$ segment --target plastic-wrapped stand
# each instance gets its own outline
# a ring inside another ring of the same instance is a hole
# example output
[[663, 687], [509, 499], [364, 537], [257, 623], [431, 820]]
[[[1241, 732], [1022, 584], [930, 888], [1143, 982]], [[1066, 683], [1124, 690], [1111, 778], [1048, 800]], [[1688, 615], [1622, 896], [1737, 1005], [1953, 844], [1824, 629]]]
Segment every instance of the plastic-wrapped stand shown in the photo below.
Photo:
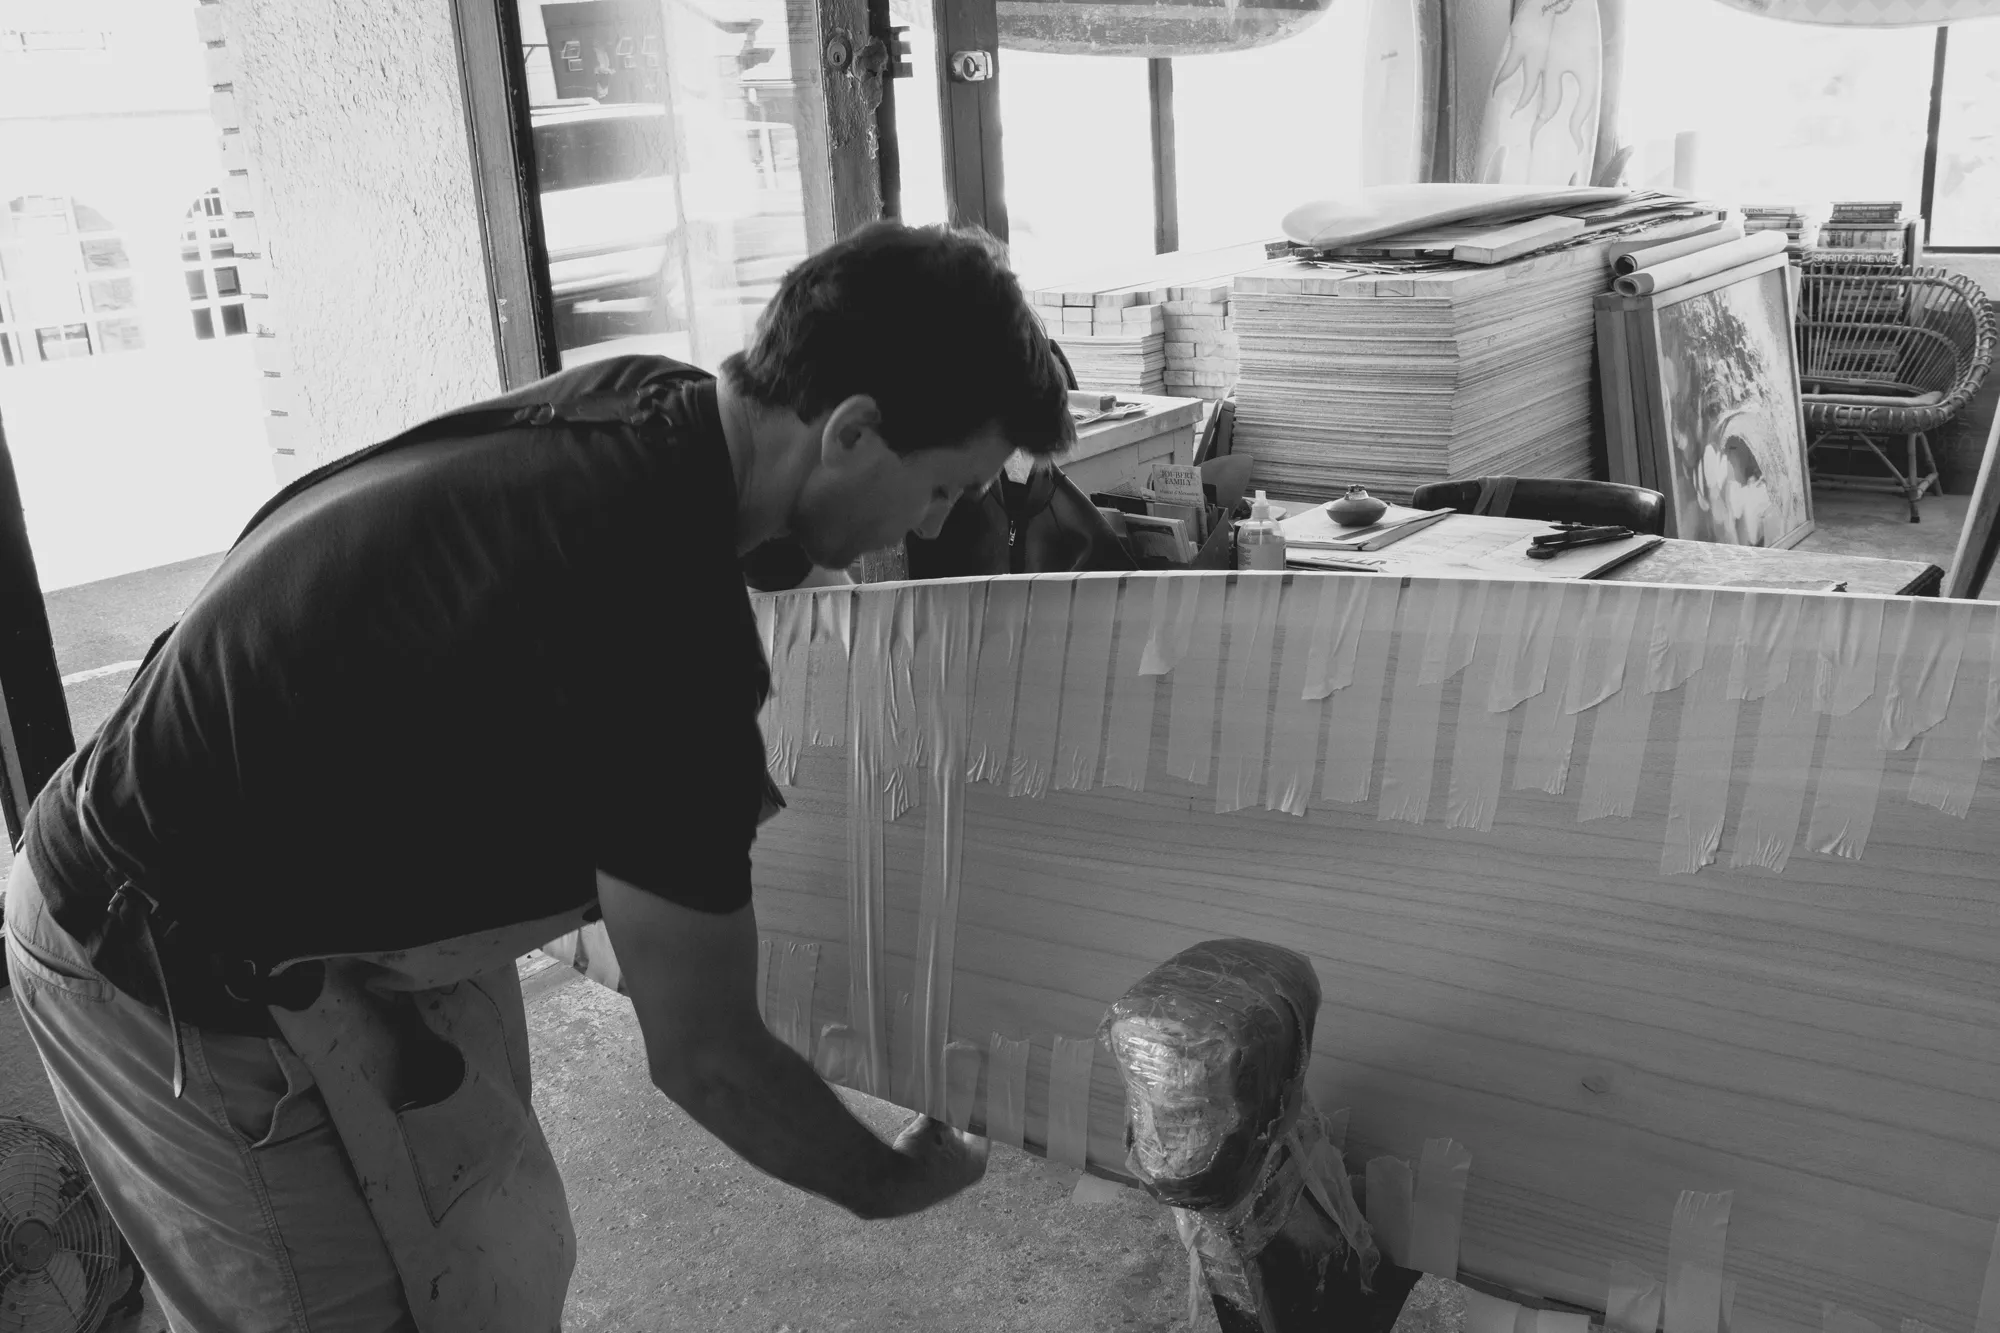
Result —
[[1340, 1150], [1328, 1137], [1326, 1120], [1305, 1094], [1304, 1081], [1321, 994], [1310, 960], [1292, 951], [1253, 940], [1218, 940], [1186, 949], [1141, 978], [1111, 1008], [1102, 1030], [1126, 1084], [1128, 1166], [1154, 1197], [1171, 1206], [1190, 1257], [1191, 1305], [1206, 1285], [1225, 1333], [1290, 1333], [1337, 1329], [1344, 1333], [1388, 1333], [1418, 1276], [1382, 1261], [1350, 1184]]

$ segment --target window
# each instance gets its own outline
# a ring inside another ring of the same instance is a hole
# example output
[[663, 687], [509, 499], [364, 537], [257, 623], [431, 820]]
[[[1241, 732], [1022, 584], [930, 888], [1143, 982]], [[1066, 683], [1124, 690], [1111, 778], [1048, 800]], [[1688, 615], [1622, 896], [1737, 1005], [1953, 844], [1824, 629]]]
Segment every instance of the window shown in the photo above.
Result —
[[126, 242], [111, 219], [87, 203], [64, 196], [24, 195], [9, 200], [0, 223], [0, 368], [13, 368], [145, 347], [144, 326], [135, 313], [141, 298]]
[[782, 274], [806, 253], [805, 211], [796, 126], [797, 98], [784, 0], [715, 0], [698, 7], [670, 0], [550, 5], [518, 0], [520, 61], [511, 72], [530, 101], [530, 138], [558, 349], [564, 366], [620, 352], [651, 351], [711, 368], [742, 346]]
[[1144, 58], [1054, 55], [1005, 49], [998, 58], [1006, 199], [1013, 265], [1027, 286], [1058, 280], [1095, 265], [1154, 254], [1152, 158], [1147, 62]]
[[1180, 249], [1193, 251], [1276, 238], [1284, 215], [1299, 204], [1360, 185], [1361, 61], [1365, 49], [1367, 6], [1359, 0], [1335, 0], [1328, 12], [1304, 30], [1275, 43], [1245, 51], [1174, 58], [1173, 78]]
[[88, 324], [76, 323], [67, 325], [38, 328], [36, 334], [38, 349], [43, 361], [56, 361], [90, 356], [91, 348]]
[[1930, 242], [1939, 246], [2000, 247], [2000, 20], [1955, 24], [1949, 29], [1943, 78], [1935, 175], [1930, 212]]
[[1795, 203], [1816, 214], [1834, 199], [1902, 200], [1913, 215], [1919, 207], [1935, 40], [1935, 29], [1867, 29], [1783, 23], [1715, 4], [1689, 5], [1683, 0], [1631, 0], [1620, 123], [1635, 152], [1629, 179], [1638, 184], [1672, 184], [1675, 134], [1691, 131], [1697, 135], [1694, 189], [1704, 196], [1731, 203]]
[[219, 321], [221, 337], [241, 335], [249, 332], [248, 310], [242, 302], [240, 271], [235, 259], [235, 245], [228, 232], [227, 219], [219, 189], [211, 189], [192, 203], [186, 212], [181, 239], [181, 259], [195, 336], [201, 342], [217, 338]]

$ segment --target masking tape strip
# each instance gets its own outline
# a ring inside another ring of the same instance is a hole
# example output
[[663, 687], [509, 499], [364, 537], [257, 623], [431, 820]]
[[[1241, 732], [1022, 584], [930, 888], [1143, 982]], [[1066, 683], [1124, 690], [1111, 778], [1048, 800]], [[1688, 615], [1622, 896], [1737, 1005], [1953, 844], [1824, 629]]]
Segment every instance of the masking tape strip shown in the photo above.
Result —
[[1719, 1333], [1722, 1302], [1722, 1274], [1728, 1222], [1733, 1195], [1730, 1191], [1708, 1194], [1686, 1190], [1679, 1198], [1670, 1230], [1664, 1304], [1664, 1333]]
[[1752, 702], [1766, 697], [1792, 677], [1792, 664], [1802, 612], [1808, 606], [1820, 606], [1817, 601], [1774, 592], [1752, 591], [1741, 595], [1735, 643], [1730, 658], [1727, 698]]
[[809, 661], [813, 600], [806, 594], [785, 594], [777, 597], [773, 655], [771, 659], [773, 696], [770, 714], [773, 725], [767, 733], [767, 765], [777, 783], [789, 786], [794, 784], [798, 758], [806, 738], [806, 697], [809, 686]]
[[1858, 1313], [1829, 1302], [1822, 1302], [1822, 1333], [1883, 1333], [1882, 1328]]
[[1414, 582], [1405, 598], [1398, 639], [1398, 654], [1384, 754], [1378, 821], [1399, 820], [1421, 825], [1427, 811], [1433, 781], [1443, 685], [1422, 682], [1427, 632], [1442, 596], [1448, 596], [1437, 581]]
[[1351, 1114], [1350, 1108], [1342, 1108], [1338, 1110], [1324, 1115], [1325, 1135], [1327, 1141], [1336, 1152], [1344, 1152], [1346, 1140]]
[[1050, 1068], [1048, 1141], [1047, 1152], [1049, 1160], [1081, 1169], [1087, 1165], [1089, 1115], [1095, 1042], [1093, 1038], [1071, 1039], [1057, 1034], [1053, 1039]]
[[1842, 716], [1851, 712], [1874, 693], [1885, 606], [1881, 600], [1871, 599], [1841, 600], [1831, 605], [1823, 620], [1819, 659], [1816, 675], [1816, 710]]
[[1045, 795], [1054, 767], [1064, 665], [1075, 575], [1038, 575], [1033, 580], [1019, 674], [1019, 700], [1016, 707], [1007, 789], [1010, 796], [1039, 798]]
[[1526, 1310], [1520, 1304], [1468, 1287], [1460, 1290], [1465, 1310], [1463, 1326], [1464, 1333], [1536, 1333], [1533, 1329], [1522, 1330], [1521, 1325], [1525, 1314], [1531, 1323], [1534, 1312]]
[[[1707, 659], [1715, 594], [1709, 589], [1672, 589], [1657, 598], [1649, 638], [1645, 689], [1657, 693], [1677, 688], [1699, 672]], [[1729, 636], [1724, 636], [1721, 647], [1728, 648]]]
[[1452, 1280], [1457, 1277], [1461, 1226], [1465, 1194], [1472, 1160], [1470, 1150], [1449, 1138], [1426, 1140], [1421, 1157], [1414, 1194], [1410, 1252], [1407, 1267]]
[[991, 1040], [985, 1124], [988, 1138], [1020, 1149], [1025, 1146], [1025, 1108], [1030, 1042], [1009, 1040], [995, 1033]]
[[[1634, 633], [1628, 641], [1628, 659], [1619, 673], [1626, 685], [1601, 701], [1596, 711], [1576, 819], [1580, 822], [1611, 816], [1625, 818], [1632, 815], [1649, 734], [1655, 696], [1644, 688], [1645, 663], [1651, 648], [1647, 639]], [[1594, 694], [1594, 688], [1585, 688], [1584, 695]], [[1649, 599], [1654, 595], [1650, 589], [1643, 595]]]
[[1681, 717], [1660, 867], [1662, 874], [1692, 874], [1714, 861], [1723, 833], [1741, 702], [1729, 697], [1731, 651], [1739, 622], [1737, 616], [1719, 615], [1707, 618], [1708, 641], [1703, 667], [1684, 682]]
[[1351, 682], [1331, 695], [1327, 705], [1328, 729], [1320, 795], [1327, 800], [1350, 803], [1367, 801], [1372, 783], [1385, 684], [1401, 591], [1401, 582], [1370, 575], [1363, 586], [1365, 594], [1346, 613], [1358, 623]]
[[989, 582], [978, 656], [966, 758], [968, 781], [999, 782], [1008, 771], [1007, 756], [1013, 728], [1020, 659], [1027, 620], [1031, 580], [1000, 580]]
[[1972, 604], [1963, 601], [1939, 602], [1934, 599], [1910, 599], [1905, 602], [1897, 637], [1897, 651], [1886, 691], [1881, 738], [1885, 750], [1905, 751], [1913, 739], [1932, 730], [1945, 716], [1959, 671], [1963, 649], [1971, 627]]
[[866, 1065], [859, 1040], [848, 1025], [841, 1023], [827, 1023], [820, 1033], [814, 1064], [815, 1070], [824, 1081], [852, 1088]]
[[779, 940], [774, 961], [777, 973], [777, 990], [774, 1006], [777, 1020], [775, 1034], [801, 1056], [811, 1061], [813, 1053], [813, 1011], [819, 950], [819, 944]]
[[[1821, 716], [1815, 709], [1815, 678], [1821, 621], [1828, 603], [1813, 598], [1795, 625], [1785, 677], [1762, 701], [1750, 773], [1735, 825], [1730, 861], [1732, 867], [1756, 866], [1782, 874], [1798, 839]], [[1739, 681], [1732, 667], [1731, 688]], [[1804, 599], [1784, 598], [1795, 603]]]
[[1970, 687], [1955, 688], [1942, 721], [1924, 733], [1918, 747], [1916, 767], [1909, 788], [1909, 801], [1961, 819], [1966, 817], [1982, 771], [1981, 729], [1985, 706], [1983, 692]]
[[1557, 590], [1560, 598], [1549, 652], [1543, 689], [1526, 699], [1512, 785], [1517, 790], [1535, 789], [1558, 796], [1565, 791], [1577, 724], [1576, 717], [1565, 709], [1568, 680], [1574, 660], [1576, 619], [1586, 593], [1581, 588], [1562, 586]]
[[[1633, 648], [1642, 601], [1651, 600], [1638, 589], [1592, 583], [1585, 591], [1578, 615], [1579, 626], [1564, 702], [1564, 712], [1574, 715], [1596, 706], [1619, 692], [1627, 678], [1628, 665], [1641, 674], [1648, 656], [1648, 644], [1641, 642], [1636, 653]], [[1643, 676], [1633, 676], [1636, 684]]]
[[976, 1044], [955, 1039], [944, 1047], [943, 1060], [946, 1094], [942, 1117], [959, 1130], [970, 1131], [980, 1073], [984, 1060], [984, 1053]]
[[1995, 617], [1989, 642], [1989, 672], [1985, 702], [1985, 720], [1981, 731], [1982, 757], [1988, 761], [2000, 757], [2000, 617]]
[[1058, 727], [1053, 788], [1057, 790], [1089, 790], [1095, 783], [1100, 762], [1120, 580], [1114, 576], [1093, 575], [1076, 579], [1070, 613], [1071, 627], [1061, 686], [1062, 711]]
[[758, 970], [756, 982], [756, 1002], [759, 1015], [768, 1029], [774, 1026], [774, 1009], [769, 995], [774, 947], [774, 941], [767, 937], [759, 939]]
[[810, 656], [810, 683], [807, 715], [808, 743], [818, 747], [837, 747], [845, 742], [849, 680], [848, 669], [854, 590], [838, 589], [814, 593]]
[[908, 589], [882, 590], [871, 595], [893, 599], [884, 667], [888, 671], [883, 699], [885, 706], [885, 733], [890, 766], [898, 769], [918, 767], [925, 762], [925, 739], [919, 713], [927, 691], [916, 648], [916, 595], [922, 585]]
[[1143, 625], [1143, 605], [1149, 599], [1156, 601], [1171, 580], [1159, 576], [1151, 580], [1125, 579], [1118, 610], [1119, 633], [1112, 673], [1109, 717], [1106, 730], [1102, 785], [1143, 792], [1151, 752], [1157, 677], [1139, 670], [1148, 641]]
[[1605, 1318], [1605, 1333], [1658, 1333], [1664, 1294], [1664, 1285], [1649, 1273], [1623, 1260], [1611, 1263]]
[[1487, 707], [1490, 711], [1504, 713], [1545, 692], [1563, 599], [1570, 589], [1560, 582], [1517, 583], [1509, 595]]
[[1446, 579], [1436, 585], [1429, 625], [1426, 629], [1418, 684], [1442, 684], [1466, 668], [1472, 660], [1489, 585], [1483, 581]]
[[[1364, 609], [1377, 575], [1321, 575], [1317, 615], [1312, 617], [1302, 688], [1304, 700], [1320, 700], [1350, 685], [1354, 681], [1358, 648], [1365, 619]], [[1307, 623], [1288, 615], [1287, 623]], [[1295, 574], [1293, 586], [1301, 586]]]
[[1401, 1159], [1384, 1156], [1371, 1159], [1365, 1166], [1366, 1218], [1383, 1256], [1397, 1266], [1405, 1266], [1410, 1252], [1413, 1211], [1412, 1177], [1409, 1163]]
[[[1174, 668], [1170, 680], [1167, 767], [1170, 775], [1198, 785], [1207, 785], [1215, 749], [1215, 719], [1220, 672], [1222, 645], [1218, 636], [1206, 635], [1198, 645], [1192, 645]], [[1199, 601], [1199, 623], [1206, 626], [1221, 625], [1228, 578], [1223, 575], [1180, 575], [1178, 580], [1194, 585], [1188, 597]], [[1196, 600], [1186, 600], [1185, 605], [1196, 605]]]
[[1139, 669], [1141, 675], [1158, 676], [1171, 673], [1185, 657], [1192, 643], [1198, 594], [1204, 580], [1192, 575], [1169, 575], [1159, 579], [1155, 586], [1150, 628]]
[[1857, 860], [1862, 856], [1872, 827], [1887, 755], [1881, 744], [1882, 694], [1871, 691], [1871, 697], [1845, 713], [1834, 711], [1822, 750], [1806, 844], [1813, 851]]
[[886, 1085], [890, 1090], [885, 1099], [905, 1108], [922, 1111], [926, 1109], [918, 1053], [919, 1022], [915, 1016], [912, 992], [901, 991], [896, 994], [890, 1013], [890, 1076]]
[[1216, 813], [1230, 813], [1256, 804], [1262, 792], [1267, 737], [1271, 726], [1271, 699], [1275, 639], [1283, 577], [1252, 573], [1240, 576], [1227, 591], [1227, 615], [1229, 637], [1223, 681], [1215, 794]]
[[1972, 1333], [2000, 1333], [2000, 1227], [1996, 1227], [1995, 1236], [1985, 1273]]
[[1279, 623], [1283, 637], [1271, 728], [1269, 763], [1264, 784], [1266, 809], [1302, 816], [1306, 813], [1316, 770], [1326, 706], [1318, 699], [1306, 698], [1307, 669], [1317, 642], [1317, 626], [1301, 612], [1305, 606], [1320, 601], [1324, 592], [1295, 576], [1282, 591]]
[[848, 923], [849, 976], [848, 1021], [865, 1049], [864, 1085], [859, 1089], [880, 1096], [886, 1089], [886, 1050], [883, 1011], [885, 823], [893, 802], [887, 786], [893, 773], [885, 731], [888, 664], [894, 597], [879, 595], [864, 598], [858, 610], [851, 656]]
[[[775, 663], [776, 596], [767, 594], [758, 594], [751, 597], [759, 642], [767, 665]], [[760, 734], [765, 739], [768, 767], [773, 748], [771, 740], [777, 725], [777, 696], [775, 690], [767, 696], [759, 715]]]
[[961, 583], [933, 583], [920, 586], [916, 598], [925, 633], [921, 646], [937, 686], [926, 701], [933, 762], [927, 774], [924, 856], [917, 921], [916, 986], [921, 999], [917, 1016], [916, 1059], [921, 1098], [913, 1105], [935, 1116], [942, 1114], [946, 1095], [942, 1050], [948, 1038], [955, 964], [955, 946], [963, 856], [963, 824], [966, 786], [965, 755], [977, 634], [976, 601], [983, 601], [985, 586]]
[[1511, 717], [1506, 711], [1495, 712], [1489, 707], [1504, 645], [1508, 617], [1515, 613], [1509, 599], [1491, 594], [1485, 598], [1475, 653], [1461, 683], [1451, 769], [1446, 799], [1446, 827], [1491, 831], [1500, 793]]

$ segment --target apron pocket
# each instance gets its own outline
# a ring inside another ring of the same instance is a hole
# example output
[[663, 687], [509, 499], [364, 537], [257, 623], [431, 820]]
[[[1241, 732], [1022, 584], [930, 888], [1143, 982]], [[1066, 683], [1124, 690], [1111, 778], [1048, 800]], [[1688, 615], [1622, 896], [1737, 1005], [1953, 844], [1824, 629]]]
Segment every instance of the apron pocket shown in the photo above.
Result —
[[453, 1206], [481, 1181], [504, 1179], [516, 1167], [525, 1146], [527, 1130], [523, 1108], [511, 1087], [498, 1087], [467, 1060], [459, 1086], [441, 1101], [400, 1111], [396, 1118], [432, 1224], [440, 1225]]

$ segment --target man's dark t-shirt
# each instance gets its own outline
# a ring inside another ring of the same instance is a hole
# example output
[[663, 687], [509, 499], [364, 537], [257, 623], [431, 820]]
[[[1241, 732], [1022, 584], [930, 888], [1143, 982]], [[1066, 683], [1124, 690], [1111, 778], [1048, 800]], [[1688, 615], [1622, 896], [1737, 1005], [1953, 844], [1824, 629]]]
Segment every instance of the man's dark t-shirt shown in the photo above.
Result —
[[[565, 372], [496, 401], [504, 405], [554, 404], [557, 420], [391, 446], [314, 482], [264, 517], [233, 549], [106, 722], [49, 784], [32, 809], [24, 843], [59, 923], [82, 940], [104, 925], [106, 901], [127, 881], [156, 903], [173, 936], [166, 973], [182, 1020], [254, 1029], [269, 1017], [206, 994], [183, 959], [206, 948], [268, 968], [294, 958], [410, 947], [580, 908], [594, 900], [597, 868], [677, 903], [705, 911], [734, 911], [750, 899], [750, 854], [765, 785], [757, 714], [770, 680], [735, 553], [736, 490], [710, 377], [662, 358], [625, 357]], [[635, 425], [565, 423], [564, 405], [649, 392], [658, 408]]]

